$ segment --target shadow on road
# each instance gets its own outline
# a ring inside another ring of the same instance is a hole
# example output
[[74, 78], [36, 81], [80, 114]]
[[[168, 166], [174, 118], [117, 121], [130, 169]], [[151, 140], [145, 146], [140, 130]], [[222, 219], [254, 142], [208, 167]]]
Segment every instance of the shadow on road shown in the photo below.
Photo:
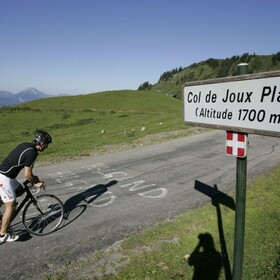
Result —
[[[197, 247], [194, 251], [197, 252], [197, 248], [201, 248], [204, 246], [204, 251], [208, 252], [212, 251], [217, 258], [216, 260], [216, 264], [212, 263], [212, 267], [204, 267], [199, 265], [200, 264], [198, 261], [198, 266], [195, 269], [193, 279], [210, 279], [214, 280], [219, 278], [213, 278], [218, 272], [218, 276], [222, 267], [224, 267], [225, 277], [226, 280], [231, 280], [232, 276], [230, 264], [227, 249], [224, 233], [223, 226], [221, 210], [220, 206], [221, 204], [235, 211], [235, 204], [234, 199], [222, 192], [218, 190], [217, 186], [212, 187], [201, 182], [196, 180], [194, 188], [204, 194], [208, 196], [212, 199], [212, 203], [216, 208], [218, 227], [219, 235], [221, 250], [221, 259], [222, 261], [220, 266], [219, 260], [217, 255], [218, 251], [215, 251], [212, 236], [208, 233], [205, 235], [201, 235], [198, 237], [205, 237], [202, 242], [200, 241]], [[211, 263], [211, 259], [210, 254], [199, 255], [207, 262]], [[205, 278], [197, 278], [197, 275], [203, 276], [204, 269], [208, 270], [208, 274], [206, 274]], [[213, 272], [212, 278], [208, 278]], [[209, 261], [204, 259], [209, 257]]]
[[66, 221], [62, 227], [64, 227], [67, 225], [71, 223], [84, 213], [83, 212], [87, 209], [87, 205], [91, 203], [99, 197], [106, 192], [107, 192], [108, 188], [116, 184], [119, 181], [113, 180], [106, 184], [102, 184], [96, 185], [78, 194], [71, 197], [67, 200], [65, 201], [64, 206], [64, 213], [65, 211], [64, 217], [65, 221]]
[[[119, 181], [113, 180], [106, 184], [100, 184], [88, 189], [87, 190], [69, 198], [64, 204], [64, 224], [57, 229], [57, 231], [71, 223], [84, 213], [83, 212], [87, 209], [87, 205], [91, 203], [107, 191], [109, 187], [115, 185]], [[17, 241], [24, 242], [30, 240], [33, 236], [27, 232], [21, 220], [19, 220], [11, 225], [10, 229], [10, 233], [15, 235], [19, 235], [19, 240]], [[6, 243], [0, 243], [1, 245]]]

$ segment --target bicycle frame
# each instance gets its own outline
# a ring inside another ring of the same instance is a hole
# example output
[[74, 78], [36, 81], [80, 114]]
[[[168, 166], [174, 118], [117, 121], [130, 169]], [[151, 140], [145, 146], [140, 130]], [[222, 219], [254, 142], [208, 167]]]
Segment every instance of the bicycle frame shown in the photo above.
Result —
[[36, 201], [36, 199], [33, 195], [29, 189], [28, 184], [32, 182], [26, 181], [24, 181], [22, 185], [24, 190], [26, 194], [25, 198], [23, 200], [16, 208], [12, 218], [11, 221], [12, 222], [21, 210], [29, 200], [34, 201], [32, 202]]
[[22, 209], [22, 222], [27, 232], [34, 235], [41, 236], [46, 235], [53, 232], [58, 229], [63, 220], [64, 216], [64, 206], [60, 199], [54, 195], [50, 194], [33, 194], [30, 188], [33, 186], [31, 182], [26, 181], [21, 184], [23, 193], [21, 191], [20, 194], [26, 193], [26, 194], [22, 201], [16, 208], [12, 217], [10, 224], [10, 229], [12, 233], [12, 223]]

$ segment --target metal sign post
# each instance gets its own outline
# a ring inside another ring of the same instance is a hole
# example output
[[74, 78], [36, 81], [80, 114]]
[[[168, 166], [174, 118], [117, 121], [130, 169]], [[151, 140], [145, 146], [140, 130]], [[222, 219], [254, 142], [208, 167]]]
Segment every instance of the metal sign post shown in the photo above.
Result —
[[247, 167], [247, 157], [243, 158], [237, 158], [237, 163], [236, 186], [236, 201], [235, 224], [234, 248], [233, 278], [234, 280], [238, 280], [242, 279], [243, 258], [244, 246], [245, 219], [246, 194], [246, 189]]
[[[233, 280], [238, 280], [242, 279], [243, 258], [244, 250], [244, 243], [245, 221], [246, 195], [247, 168], [247, 157], [241, 158], [237, 157], [236, 182], [236, 200], [235, 223], [234, 248], [233, 278]], [[247, 74], [248, 70], [248, 64], [241, 64], [237, 66], [238, 74], [239, 75]]]

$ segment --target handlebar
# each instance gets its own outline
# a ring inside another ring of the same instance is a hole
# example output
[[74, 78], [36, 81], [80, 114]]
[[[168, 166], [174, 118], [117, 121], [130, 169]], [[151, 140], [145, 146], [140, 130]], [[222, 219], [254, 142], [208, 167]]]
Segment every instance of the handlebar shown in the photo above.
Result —
[[[25, 185], [23, 186], [29, 188], [34, 186], [32, 182], [28, 180], [26, 180], [21, 184]], [[29, 183], [29, 187], [28, 185]]]
[[29, 180], [25, 180], [22, 184], [24, 189], [25, 189], [26, 192], [29, 192], [33, 194], [34, 195], [35, 195], [41, 191], [42, 189], [43, 188], [36, 187], [35, 184], [34, 184], [30, 181]]

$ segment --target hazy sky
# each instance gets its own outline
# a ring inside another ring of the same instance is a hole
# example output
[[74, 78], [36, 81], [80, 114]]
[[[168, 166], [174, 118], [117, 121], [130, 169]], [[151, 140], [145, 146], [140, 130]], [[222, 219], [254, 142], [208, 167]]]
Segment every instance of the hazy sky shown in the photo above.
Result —
[[144, 82], [156, 83], [162, 73], [180, 66], [185, 67], [209, 58], [225, 58], [246, 53], [261, 55], [269, 55], [280, 51], [280, 33], [279, 22], [280, 0], [189, 0], [22, 0], [0, 0], [0, 89], [16, 93], [28, 87], [34, 87], [48, 94], [80, 94], [119, 89], [136, 89]]

